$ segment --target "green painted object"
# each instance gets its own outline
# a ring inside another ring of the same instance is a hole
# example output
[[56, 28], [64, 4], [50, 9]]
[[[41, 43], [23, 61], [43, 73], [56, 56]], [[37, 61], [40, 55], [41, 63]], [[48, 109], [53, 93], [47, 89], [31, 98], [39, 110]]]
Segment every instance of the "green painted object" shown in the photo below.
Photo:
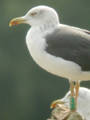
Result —
[[75, 110], [76, 108], [75, 98], [72, 96], [70, 98], [70, 110]]

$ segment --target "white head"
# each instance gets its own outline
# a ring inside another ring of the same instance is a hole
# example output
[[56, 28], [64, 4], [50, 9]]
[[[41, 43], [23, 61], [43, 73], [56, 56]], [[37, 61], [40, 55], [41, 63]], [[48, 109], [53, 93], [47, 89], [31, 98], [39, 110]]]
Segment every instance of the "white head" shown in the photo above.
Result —
[[56, 12], [53, 8], [46, 6], [39, 6], [35, 7], [31, 9], [27, 12], [25, 16], [20, 17], [12, 19], [9, 25], [12, 26], [18, 24], [24, 23], [28, 24], [32, 26], [39, 26], [43, 24], [49, 24], [47, 23], [54, 24], [58, 24], [59, 22], [58, 14]]

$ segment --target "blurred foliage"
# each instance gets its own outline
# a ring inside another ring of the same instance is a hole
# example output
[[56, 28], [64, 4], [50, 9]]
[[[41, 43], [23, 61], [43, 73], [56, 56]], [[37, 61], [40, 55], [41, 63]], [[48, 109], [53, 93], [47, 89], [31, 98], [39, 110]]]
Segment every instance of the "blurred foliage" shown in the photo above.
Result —
[[[90, 0], [1, 0], [0, 3], [0, 16], [1, 14], [0, 21], [0, 73], [0, 120], [37, 120], [46, 119], [49, 115], [50, 111], [49, 106], [52, 101], [60, 97], [60, 98], [64, 96], [64, 94], [68, 91], [69, 87], [68, 81], [62, 78], [57, 77], [50, 74], [43, 70], [35, 64], [28, 52], [25, 41], [25, 37], [28, 29], [29, 29], [29, 25], [21, 25], [17, 27], [9, 28], [8, 24], [10, 20], [14, 17], [21, 16], [23, 15], [31, 8], [38, 5], [47, 5], [52, 7], [55, 8], [58, 12], [60, 16], [60, 20], [62, 23], [71, 25], [76, 26], [87, 29], [90, 29]], [[87, 87], [90, 88], [90, 82], [83, 82], [82, 85]]]

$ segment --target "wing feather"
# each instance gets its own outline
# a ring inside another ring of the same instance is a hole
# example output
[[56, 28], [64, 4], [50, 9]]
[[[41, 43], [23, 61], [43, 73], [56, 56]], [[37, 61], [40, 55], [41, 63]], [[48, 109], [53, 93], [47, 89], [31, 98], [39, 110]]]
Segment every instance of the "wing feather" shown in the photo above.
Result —
[[57, 57], [61, 57], [66, 60], [75, 62], [76, 63], [81, 66], [82, 70], [85, 71], [90, 71], [90, 34], [89, 36], [90, 32], [90, 31], [78, 28], [65, 25], [61, 25], [50, 34], [46, 35], [45, 38], [47, 42], [47, 45], [46, 50], [48, 53]]

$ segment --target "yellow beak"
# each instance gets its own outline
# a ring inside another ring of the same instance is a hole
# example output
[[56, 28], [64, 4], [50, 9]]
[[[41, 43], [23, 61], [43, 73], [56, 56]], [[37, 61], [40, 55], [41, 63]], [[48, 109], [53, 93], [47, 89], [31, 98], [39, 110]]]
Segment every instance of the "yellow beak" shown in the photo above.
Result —
[[9, 25], [10, 27], [13, 26], [24, 23], [26, 23], [26, 19], [23, 17], [17, 17], [19, 18], [15, 18], [10, 21]]

